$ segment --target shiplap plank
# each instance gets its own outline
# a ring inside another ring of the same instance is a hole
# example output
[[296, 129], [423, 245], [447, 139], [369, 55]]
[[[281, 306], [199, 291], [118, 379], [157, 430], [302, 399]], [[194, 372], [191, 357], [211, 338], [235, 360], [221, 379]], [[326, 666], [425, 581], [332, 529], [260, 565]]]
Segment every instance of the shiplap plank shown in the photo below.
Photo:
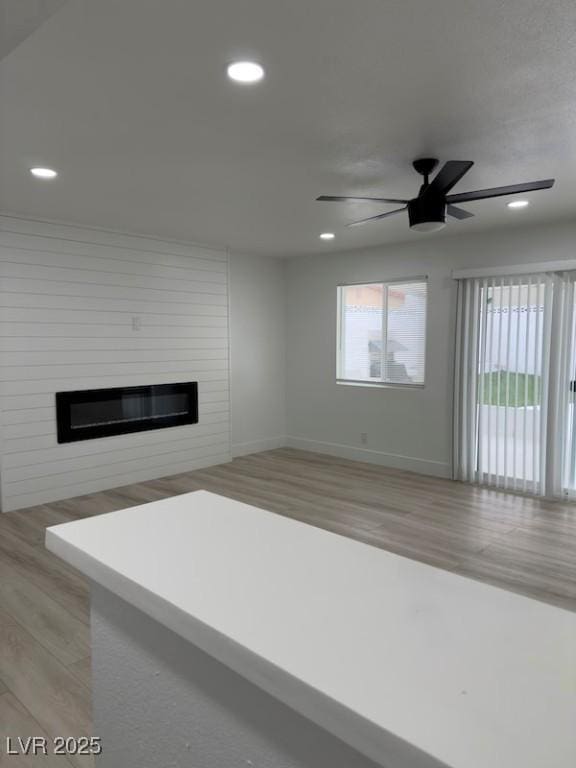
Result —
[[[6, 451], [12, 452], [14, 445], [30, 445], [30, 438], [38, 438], [37, 446], [41, 445], [43, 438], [51, 438], [51, 443], [56, 447], [57, 443], [56, 436], [56, 420], [53, 418], [45, 420], [40, 420], [36, 422], [7, 425], [3, 428], [3, 435]], [[229, 412], [227, 408], [211, 413], [205, 413], [202, 418], [203, 425], [227, 422], [229, 419]], [[26, 441], [23, 443], [16, 441]]]
[[[197, 246], [0, 216], [0, 409], [2, 416], [3, 509], [13, 509], [91, 492], [230, 459], [228, 301], [228, 262], [227, 253]], [[57, 444], [54, 407], [56, 392], [126, 386], [172, 383], [198, 380], [200, 424], [70, 444]], [[140, 326], [133, 327], [133, 318], [138, 317]]]
[[[31, 424], [11, 424], [4, 427], [2, 431], [3, 437], [4, 451], [12, 453], [15, 446], [29, 445], [31, 438], [39, 447], [43, 441], [47, 441], [49, 445], [58, 445], [56, 438], [56, 419], [34, 422]], [[207, 413], [202, 416], [202, 424], [206, 425], [215, 424], [220, 424], [229, 420], [229, 414], [227, 409], [216, 413]], [[176, 427], [177, 431], [181, 428]], [[158, 430], [149, 430], [155, 432]], [[190, 425], [194, 427], [198, 425]]]
[[[124, 286], [115, 289], [110, 286], [96, 285], [81, 285], [77, 283], [55, 283], [51, 286], [45, 284], [43, 290], [36, 286], [31, 286], [26, 290], [9, 288], [6, 281], [0, 277], [2, 288], [2, 306], [9, 308], [14, 306], [19, 307], [24, 302], [28, 305], [34, 299], [41, 308], [45, 301], [50, 309], [58, 298], [57, 307], [75, 308], [75, 300], [82, 300], [86, 303], [80, 305], [80, 309], [99, 309], [109, 307], [113, 311], [121, 310], [133, 313], [135, 306], [149, 306], [149, 312], [167, 314], [164, 307], [169, 306], [173, 312], [180, 314], [198, 306], [221, 307], [228, 307], [228, 297], [223, 293], [211, 293], [203, 291], [178, 291], [158, 290], [154, 288], [139, 288]], [[116, 302], [123, 302], [126, 307]], [[50, 286], [54, 290], [47, 290]]]
[[226, 370], [218, 371], [193, 371], [188, 368], [180, 371], [166, 372], [161, 377], [156, 373], [136, 372], [122, 376], [120, 381], [117, 374], [107, 374], [101, 372], [96, 376], [89, 372], [82, 376], [77, 374], [73, 377], [52, 379], [11, 381], [0, 381], [0, 396], [9, 396], [21, 394], [30, 394], [96, 388], [107, 388], [115, 386], [132, 386], [182, 382], [190, 379], [200, 382], [224, 382], [228, 380], [228, 374]]
[[[42, 421], [53, 421], [55, 418], [53, 398], [50, 398], [50, 405], [45, 407], [35, 407], [16, 410], [5, 410], [0, 413], [0, 424], [7, 426], [21, 424], [29, 424]], [[214, 413], [220, 412], [224, 410], [228, 410], [228, 402], [226, 398], [224, 401], [219, 401], [208, 402], [205, 400], [199, 401], [203, 414]]]
[[50, 295], [0, 293], [0, 318], [12, 311], [32, 310], [35, 314], [32, 316], [38, 318], [38, 312], [48, 312], [64, 308], [69, 317], [73, 312], [85, 313], [90, 310], [95, 313], [113, 313], [117, 315], [136, 314], [144, 313], [150, 317], [169, 315], [180, 318], [203, 316], [211, 316], [226, 317], [228, 309], [225, 302], [220, 301], [221, 297], [215, 297], [216, 301], [212, 301], [210, 296], [204, 296], [202, 302], [188, 302], [152, 301], [144, 299], [134, 300], [127, 298], [114, 298]]
[[[52, 408], [54, 404], [54, 392], [44, 392], [46, 393], [24, 394], [4, 397], [2, 400], [3, 407], [2, 412], [6, 415], [12, 411], [21, 411], [31, 409], [48, 407]], [[199, 404], [211, 402], [228, 402], [228, 383], [225, 379], [220, 381], [203, 382], [201, 387], [199, 387]]]
[[64, 350], [9, 352], [3, 352], [1, 358], [3, 366], [12, 367], [20, 367], [45, 365], [50, 366], [91, 364], [136, 363], [153, 363], [166, 362], [170, 363], [191, 362], [204, 362], [212, 360], [228, 360], [228, 352], [226, 348], [215, 348], [206, 346], [200, 349], [192, 350], [182, 349], [124, 350]]
[[[8, 449], [11, 447], [11, 440], [30, 437], [39, 437], [50, 435], [56, 439], [56, 420], [53, 413], [49, 419], [39, 419], [35, 421], [22, 423], [5, 425], [2, 430], [3, 438]], [[227, 407], [223, 407], [215, 411], [203, 413], [202, 420], [203, 424], [220, 423], [229, 419], [229, 412]]]
[[[159, 350], [165, 352], [172, 350], [194, 351], [199, 350], [228, 350], [229, 343], [224, 331], [217, 337], [200, 337], [194, 336], [178, 338], [165, 338], [160, 340], [152, 338], [133, 337], [137, 334], [132, 333], [132, 337], [113, 337], [109, 338], [93, 337], [84, 338], [70, 337], [0, 337], [0, 353], [10, 352], [22, 354], [33, 352], [53, 353], [59, 351], [115, 351], [119, 350], [140, 351], [150, 351]], [[2, 359], [10, 360], [7, 355], [2, 355]]]
[[107, 376], [103, 373], [96, 377], [88, 375], [83, 377], [78, 376], [68, 379], [56, 379], [32, 381], [0, 381], [0, 395], [3, 401], [5, 396], [61, 392], [72, 392], [77, 389], [95, 389], [111, 387], [121, 387], [144, 386], [150, 384], [174, 384], [184, 381], [190, 381], [191, 373], [195, 374], [192, 380], [200, 383], [209, 382], [223, 383], [228, 381], [228, 371], [209, 372], [187, 370], [188, 376], [183, 376], [182, 372], [166, 373], [160, 382], [158, 374], [147, 374], [141, 373], [130, 376], [122, 376], [120, 382], [117, 375]]
[[157, 444], [152, 443], [139, 446], [132, 446], [122, 451], [113, 450], [97, 452], [93, 454], [81, 454], [77, 457], [68, 457], [62, 460], [61, 464], [54, 459], [54, 453], [44, 449], [39, 449], [40, 461], [30, 464], [30, 454], [37, 451], [14, 454], [19, 463], [14, 463], [5, 469], [5, 475], [8, 480], [14, 472], [28, 473], [32, 476], [42, 476], [45, 466], [57, 467], [54, 473], [59, 472], [58, 467], [72, 465], [72, 472], [76, 466], [86, 466], [115, 465], [120, 461], [129, 459], [140, 454], [155, 456], [160, 456], [171, 452], [174, 445], [180, 450], [184, 447], [191, 445], [206, 447], [206, 453], [211, 445], [230, 442], [230, 432], [224, 424], [218, 427], [214, 426], [211, 430], [205, 430], [202, 435], [197, 435], [195, 440], [192, 444], [185, 438], [177, 438], [169, 442], [165, 441]]
[[226, 317], [228, 313], [227, 302], [223, 296], [197, 296], [195, 301], [159, 301], [143, 298], [133, 299], [127, 294], [125, 298], [117, 297], [108, 299], [101, 296], [69, 296], [28, 293], [0, 293], [0, 312], [14, 309], [49, 310], [66, 309], [69, 313], [86, 311], [124, 313], [124, 321], [127, 315], [138, 315], [145, 314], [153, 317], [157, 315], [175, 315], [180, 318], [186, 317], [209, 316]]
[[[111, 338], [135, 338], [130, 316], [124, 316], [119, 323], [105, 322], [87, 323], [77, 317], [77, 321], [35, 323], [24, 320], [0, 323], [0, 337], [15, 338], [27, 337], [32, 339], [41, 338], [96, 338], [100, 339]], [[147, 322], [138, 333], [138, 338], [161, 339], [208, 338], [228, 338], [227, 324], [226, 320], [215, 322], [194, 318], [193, 321], [170, 325]]]
[[17, 410], [3, 410], [0, 414], [0, 423], [3, 425], [22, 424], [34, 422], [41, 420], [50, 420], [55, 418], [53, 403], [52, 401], [50, 406], [44, 407], [27, 407]]
[[[182, 372], [193, 378], [196, 373], [208, 371], [215, 372], [226, 371], [228, 367], [228, 360], [224, 359], [197, 360], [193, 361], [181, 360], [158, 362], [140, 362], [110, 363], [105, 366], [106, 375], [111, 376], [136, 375], [141, 373], [144, 375]], [[53, 379], [71, 376], [88, 377], [97, 376], [102, 370], [102, 365], [98, 363], [91, 364], [80, 362], [76, 365], [63, 364], [45, 365], [38, 365], [4, 366], [0, 368], [0, 382], [40, 380], [49, 381]]]
[[227, 312], [225, 307], [213, 307], [201, 305], [187, 313], [177, 312], [169, 307], [170, 311], [153, 313], [145, 311], [140, 307], [136, 310], [123, 310], [103, 308], [99, 310], [95, 309], [72, 308], [60, 309], [47, 307], [39, 308], [15, 307], [0, 307], [0, 322], [16, 322], [40, 325], [47, 323], [67, 323], [74, 326], [78, 323], [106, 325], [131, 325], [131, 315], [140, 315], [142, 326], [141, 332], [145, 332], [148, 326], [181, 326], [187, 324], [191, 326], [200, 326], [227, 327]]
[[100, 479], [76, 484], [64, 485], [56, 489], [5, 497], [4, 507], [5, 511], [9, 511], [31, 506], [41, 503], [41, 501], [48, 502], [71, 498], [83, 494], [95, 493], [99, 491], [122, 486], [122, 485], [136, 483], [200, 469], [230, 462], [231, 458], [229, 450], [219, 454], [207, 455], [198, 461], [174, 463], [153, 469], [139, 470], [131, 474], [123, 472]]
[[[4, 253], [3, 262], [33, 263], [35, 258], [44, 264], [52, 263], [56, 266], [66, 268], [71, 263], [60, 258], [67, 256], [73, 260], [72, 267], [76, 260], [88, 259], [91, 261], [77, 261], [79, 266], [90, 266], [97, 269], [100, 262], [102, 271], [113, 271], [142, 273], [144, 267], [150, 268], [152, 272], [160, 267], [166, 268], [159, 276], [165, 275], [167, 279], [180, 275], [184, 277], [204, 272], [211, 279], [213, 275], [227, 275], [227, 264], [223, 261], [206, 258], [197, 253], [184, 256], [165, 254], [160, 260], [154, 252], [140, 252], [129, 249], [120, 249], [72, 241], [53, 239], [44, 242], [35, 236], [24, 236], [4, 231], [0, 229], [0, 253]], [[56, 257], [53, 263], [48, 258], [52, 256]]]
[[[9, 425], [5, 425], [2, 430], [3, 440], [8, 441], [19, 438], [28, 437], [33, 437], [47, 435], [56, 435], [56, 424], [54, 414], [50, 419], [38, 420], [32, 422]], [[6, 447], [10, 449], [10, 444], [6, 442]]]
[[[135, 446], [143, 445], [164, 445], [175, 440], [189, 438], [191, 442], [198, 437], [225, 433], [229, 434], [229, 420], [225, 419], [215, 423], [207, 423], [209, 418], [213, 418], [216, 414], [207, 414], [197, 425], [186, 425], [163, 430], [155, 430], [73, 443], [56, 445], [55, 434], [32, 438], [19, 438], [11, 441], [10, 450], [5, 450], [3, 457], [3, 469], [6, 470], [11, 467], [35, 464], [53, 460], [57, 457], [63, 460], [76, 456], [109, 453], [120, 448], [126, 451]], [[58, 449], [56, 454], [54, 448]]]
[[[187, 450], [190, 445], [189, 438], [176, 438], [166, 443], [137, 446], [133, 446], [128, 450], [117, 450], [99, 454], [83, 455], [68, 458], [35, 463], [13, 468], [6, 467], [3, 480], [7, 483], [74, 472], [99, 466], [114, 465], [127, 460], [138, 460], [166, 456], [177, 451]], [[194, 444], [195, 448], [207, 448], [217, 444], [223, 445], [229, 441], [229, 431], [225, 429], [215, 434], [209, 434], [195, 437]]]
[[[52, 251], [28, 250], [17, 248], [10, 248], [0, 245], [0, 268], [4, 277], [17, 277], [40, 276], [36, 270], [43, 269], [49, 270], [43, 276], [50, 280], [57, 278], [74, 280], [86, 276], [86, 282], [110, 283], [114, 285], [147, 283], [151, 279], [157, 280], [159, 286], [169, 287], [188, 286], [188, 283], [212, 283], [225, 286], [227, 282], [226, 272], [221, 269], [221, 263], [205, 265], [201, 268], [195, 268], [193, 259], [190, 268], [175, 267], [164, 264], [160, 265], [115, 259], [92, 255], [86, 256], [76, 253], [60, 253]], [[3, 236], [0, 231], [0, 243]]]
[[21, 237], [26, 235], [38, 238], [44, 243], [48, 240], [56, 240], [76, 243], [83, 243], [95, 246], [99, 245], [117, 249], [129, 250], [133, 252], [140, 258], [145, 254], [150, 253], [156, 256], [179, 255], [185, 258], [195, 255], [210, 260], [227, 262], [227, 255], [219, 249], [177, 241], [156, 239], [149, 236], [129, 235], [92, 228], [42, 221], [38, 221], [7, 215], [0, 215], [0, 230], [16, 234]]
[[175, 300], [185, 301], [197, 295], [215, 295], [226, 296], [227, 287], [225, 282], [195, 282], [182, 280], [164, 281], [153, 275], [123, 275], [115, 273], [100, 273], [83, 270], [57, 270], [35, 265], [17, 265], [0, 261], [0, 276], [4, 290], [12, 292], [61, 294], [67, 291], [72, 293], [76, 291], [88, 295], [98, 295], [102, 294], [123, 296], [127, 293], [133, 292], [135, 296], [141, 295], [147, 298], [168, 298], [176, 296]]
[[74, 484], [111, 477], [116, 477], [126, 474], [127, 476], [138, 470], [144, 471], [148, 469], [155, 471], [159, 468], [172, 466], [176, 463], [181, 464], [192, 463], [203, 458], [207, 452], [220, 455], [228, 450], [228, 440], [222, 439], [218, 442], [207, 446], [203, 445], [185, 449], [176, 449], [164, 454], [156, 454], [152, 456], [133, 459], [118, 460], [113, 464], [95, 465], [82, 469], [75, 469], [73, 473], [63, 472], [44, 476], [40, 475], [17, 481], [6, 479], [3, 484], [6, 497], [14, 496], [25, 493], [57, 488], [70, 484], [70, 479], [74, 478]]

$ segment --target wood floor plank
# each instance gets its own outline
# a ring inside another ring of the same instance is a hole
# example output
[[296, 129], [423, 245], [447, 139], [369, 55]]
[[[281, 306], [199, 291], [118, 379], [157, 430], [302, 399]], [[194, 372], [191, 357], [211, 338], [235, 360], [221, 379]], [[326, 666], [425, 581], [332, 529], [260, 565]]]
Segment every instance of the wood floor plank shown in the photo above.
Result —
[[4, 530], [0, 535], [0, 560], [14, 569], [62, 605], [80, 620], [89, 623], [89, 613], [88, 586], [86, 580], [59, 559], [43, 548], [32, 546]]
[[68, 666], [70, 670], [89, 690], [91, 689], [92, 677], [91, 657], [90, 655]]
[[71, 517], [47, 505], [41, 505], [28, 509], [26, 515], [19, 514], [18, 512], [9, 512], [0, 516], [0, 535], [2, 531], [8, 531], [22, 539], [26, 542], [35, 545], [43, 545], [45, 528], [50, 525], [54, 525], [71, 520]]
[[127, 502], [136, 505], [147, 503], [169, 497], [175, 495], [168, 490], [163, 490], [159, 488], [154, 488], [151, 484], [143, 483], [115, 488], [113, 492], [114, 497], [118, 499], [118, 503], [124, 504]]
[[457, 572], [465, 576], [481, 580], [491, 584], [573, 610], [576, 610], [576, 548], [573, 543], [547, 535], [515, 530], [504, 539], [492, 544], [480, 553], [463, 559], [456, 568]]
[[229, 478], [238, 487], [255, 490], [261, 489], [268, 496], [274, 496], [284, 504], [288, 498], [296, 507], [313, 505], [317, 513], [336, 516], [343, 522], [347, 521], [360, 527], [367, 529], [380, 525], [390, 516], [402, 516], [409, 511], [398, 507], [398, 499], [385, 498], [375, 493], [368, 495], [360, 489], [354, 490], [350, 488], [350, 482], [346, 488], [337, 485], [328, 478], [320, 476], [313, 480], [301, 476], [295, 477], [281, 471], [277, 471], [244, 462], [234, 466], [225, 466], [198, 476], [203, 477]]
[[348, 495], [353, 502], [362, 502], [364, 498], [369, 504], [385, 498], [388, 504], [408, 513], [435, 511], [451, 511], [458, 515], [473, 516], [483, 524], [497, 523], [498, 528], [507, 528], [533, 518], [541, 508], [533, 503], [533, 499], [507, 494], [487, 488], [477, 487], [438, 478], [424, 477], [413, 473], [354, 462], [347, 463], [357, 465], [352, 468], [343, 464], [344, 460], [335, 459], [333, 464], [330, 457], [310, 461], [311, 454], [302, 452], [306, 458], [287, 456], [285, 449], [280, 452], [272, 451], [257, 463], [266, 466], [275, 461], [283, 475], [295, 478], [308, 477], [318, 488], [318, 480], [324, 476], [341, 497]]
[[432, 516], [425, 518], [409, 515], [401, 520], [389, 520], [378, 529], [388, 535], [392, 541], [396, 541], [417, 546], [424, 552], [427, 548], [435, 548], [440, 551], [444, 550], [453, 556], [460, 557], [479, 552], [487, 546], [499, 540], [502, 535], [492, 530], [487, 530], [480, 526], [471, 526], [461, 521], [452, 521], [447, 525], [443, 519], [438, 520]]
[[302, 490], [300, 485], [276, 481], [269, 482], [223, 468], [219, 471], [211, 470], [197, 475], [208, 489], [271, 511], [300, 518], [304, 515], [313, 524], [319, 521], [326, 524], [319, 527], [326, 527], [330, 524], [350, 530], [366, 531], [380, 525], [389, 517], [400, 516], [404, 513], [381, 503], [377, 508], [365, 509], [361, 504], [355, 505], [336, 496], [331, 498], [321, 493], [317, 494]]
[[54, 755], [50, 742], [47, 749], [48, 755], [41, 754], [31, 755], [7, 755], [5, 748], [9, 737], [13, 746], [18, 744], [18, 737], [24, 739], [35, 736], [49, 738], [46, 733], [12, 693], [6, 693], [0, 696], [0, 740], [1, 744], [0, 751], [0, 766], [19, 768], [70, 768], [71, 765], [64, 756]]
[[88, 517], [114, 511], [118, 509], [122, 508], [122, 503], [109, 492], [99, 492], [96, 493], [61, 501], [56, 502], [52, 505], [59, 510], [63, 510], [77, 519]]
[[[76, 677], [12, 618], [0, 610], [0, 675], [11, 692], [50, 737], [91, 735], [91, 708], [89, 690]], [[69, 762], [78, 768], [85, 768], [93, 763], [92, 759], [70, 755]]]
[[85, 657], [90, 651], [88, 626], [73, 615], [60, 604], [28, 579], [24, 578], [17, 570], [0, 562], [0, 609], [13, 618], [21, 625], [42, 645], [56, 656], [63, 664], [68, 665]]
[[377, 547], [575, 611], [576, 607], [576, 504], [544, 500], [329, 456], [291, 449], [278, 449], [238, 458], [227, 464], [82, 496], [0, 516], [0, 723], [2, 719], [2, 697], [8, 696], [5, 711], [13, 718], [23, 711], [50, 735], [77, 735], [90, 729], [89, 692], [91, 677], [88, 637], [88, 585], [84, 578], [43, 548], [46, 526], [134, 506], [199, 489], [215, 492]]

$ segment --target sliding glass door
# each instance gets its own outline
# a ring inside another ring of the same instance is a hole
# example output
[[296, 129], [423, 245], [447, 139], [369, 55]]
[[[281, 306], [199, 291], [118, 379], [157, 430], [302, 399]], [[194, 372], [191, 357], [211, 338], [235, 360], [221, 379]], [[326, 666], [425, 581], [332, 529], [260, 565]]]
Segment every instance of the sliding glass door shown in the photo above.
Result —
[[542, 274], [499, 278], [471, 278], [459, 281], [455, 408], [455, 477], [496, 487], [545, 495], [576, 495], [576, 323], [574, 278], [572, 274]]
[[543, 367], [546, 354], [543, 342], [546, 326], [549, 321], [549, 289], [545, 278], [483, 281], [480, 287], [480, 324], [478, 366], [478, 415], [477, 452], [478, 472], [481, 480], [493, 485], [537, 492], [541, 481], [542, 467], [541, 439], [546, 411], [545, 397], [546, 383]]

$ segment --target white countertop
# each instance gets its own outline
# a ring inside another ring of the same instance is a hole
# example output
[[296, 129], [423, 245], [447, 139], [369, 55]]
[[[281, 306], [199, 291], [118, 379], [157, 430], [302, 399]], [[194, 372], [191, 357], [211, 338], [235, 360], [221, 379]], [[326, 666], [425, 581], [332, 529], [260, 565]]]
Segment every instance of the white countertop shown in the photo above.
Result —
[[386, 768], [574, 768], [576, 764], [576, 614], [439, 570], [239, 502], [201, 491], [47, 529], [46, 546], [89, 577], [190, 641]]

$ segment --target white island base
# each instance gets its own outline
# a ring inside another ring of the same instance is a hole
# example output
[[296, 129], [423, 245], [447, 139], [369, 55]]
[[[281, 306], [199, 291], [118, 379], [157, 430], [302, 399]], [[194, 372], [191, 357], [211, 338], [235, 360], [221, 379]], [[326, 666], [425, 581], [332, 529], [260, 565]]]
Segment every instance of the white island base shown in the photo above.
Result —
[[102, 737], [103, 751], [96, 768], [525, 768], [573, 768], [576, 764], [576, 615], [206, 492], [197, 492], [48, 529], [46, 545], [92, 580], [93, 679], [95, 735]]
[[290, 768], [376, 768], [376, 764], [171, 631], [105, 590], [94, 588], [92, 606], [94, 733], [102, 737], [104, 752], [97, 762], [98, 768]]

